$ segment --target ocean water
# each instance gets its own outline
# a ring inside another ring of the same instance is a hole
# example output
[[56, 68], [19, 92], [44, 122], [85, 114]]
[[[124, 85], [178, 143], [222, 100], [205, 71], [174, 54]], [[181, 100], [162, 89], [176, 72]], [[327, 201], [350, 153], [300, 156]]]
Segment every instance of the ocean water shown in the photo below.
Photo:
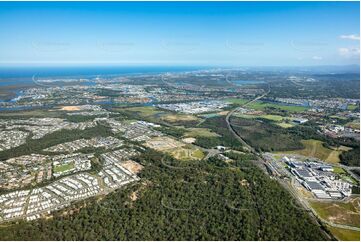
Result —
[[14, 85], [23, 84], [29, 84], [33, 83], [32, 78], [34, 75], [39, 78], [64, 77], [78, 77], [86, 78], [99, 76], [106, 75], [108, 76], [113, 75], [125, 75], [148, 74], [155, 74], [169, 72], [175, 72], [194, 71], [198, 70], [209, 69], [207, 67], [203, 67], [175, 66], [133, 66], [129, 67], [125, 66], [98, 66], [76, 67], [22, 67], [0, 67], [0, 86]]

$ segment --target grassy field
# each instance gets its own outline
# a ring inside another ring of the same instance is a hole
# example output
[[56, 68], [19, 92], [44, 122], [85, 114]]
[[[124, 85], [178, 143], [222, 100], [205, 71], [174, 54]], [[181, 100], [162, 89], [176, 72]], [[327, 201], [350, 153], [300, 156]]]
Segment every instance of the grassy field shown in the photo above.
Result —
[[338, 202], [310, 202], [310, 204], [316, 211], [318, 215], [322, 218], [326, 220], [337, 224], [341, 224], [353, 226], [358, 227], [360, 226], [360, 219], [359, 221], [360, 213], [360, 197], [351, 199], [348, 203]]
[[243, 114], [239, 114], [235, 113], [234, 116], [242, 118], [250, 119], [261, 118], [273, 121], [273, 123], [283, 128], [289, 128], [295, 126], [295, 124], [291, 123], [285, 122], [285, 120], [291, 120], [291, 118], [278, 115], [265, 114], [261, 115], [255, 115]]
[[334, 167], [333, 172], [337, 174], [346, 174], [346, 171], [340, 167]]
[[219, 137], [219, 135], [213, 132], [209, 129], [205, 128], [187, 128], [188, 132], [186, 132], [184, 136], [187, 137], [195, 137], [199, 136], [206, 137]]
[[0, 112], [0, 118], [3, 117], [40, 117], [59, 117], [61, 116], [59, 112], [54, 110], [46, 110], [37, 109], [33, 110], [28, 110], [12, 112], [6, 112], [4, 111]]
[[186, 114], [178, 114], [158, 109], [155, 107], [146, 106], [148, 107], [136, 107], [126, 108], [122, 110], [132, 112], [139, 114], [140, 118], [144, 118], [148, 121], [155, 122], [159, 121], [159, 119], [169, 123], [190, 122], [198, 122], [200, 119], [192, 115]]
[[343, 241], [360, 241], [360, 231], [356, 231], [344, 229], [328, 226], [328, 228], [331, 232], [338, 240]]
[[354, 110], [359, 106], [357, 105], [351, 104], [347, 106], [347, 109], [350, 110]]
[[343, 151], [348, 151], [353, 149], [350, 147], [344, 146], [341, 146], [333, 148], [336, 150]]
[[236, 98], [226, 98], [228, 99], [224, 99], [224, 101], [229, 102], [235, 104], [242, 105], [251, 100], [246, 99]]
[[274, 123], [277, 125], [283, 128], [290, 128], [295, 126], [295, 125], [291, 123], [281, 122], [279, 123]]
[[73, 169], [75, 167], [74, 163], [66, 163], [68, 164], [64, 164], [57, 166], [54, 167], [54, 173], [62, 172]]
[[203, 159], [205, 155], [204, 154], [201, 150], [192, 148], [177, 148], [173, 150], [170, 153], [174, 158], [185, 161], [186, 160], [199, 160]]
[[242, 114], [238, 113], [234, 113], [233, 116], [243, 118], [249, 119], [253, 119], [259, 116], [254, 115]]
[[170, 114], [168, 115], [162, 116], [161, 119], [168, 122], [172, 123], [181, 121], [183, 122], [192, 121], [196, 121], [200, 120], [196, 117], [192, 115], [182, 114]]
[[[255, 101], [257, 102], [253, 102], [247, 105], [247, 107], [252, 108], [258, 110], [263, 110], [267, 108], [275, 108], [287, 111], [294, 112], [303, 112], [309, 109], [307, 107], [297, 106], [293, 106], [283, 105], [274, 103], [270, 103], [259, 101]], [[246, 99], [228, 98], [230, 99], [225, 99], [225, 101], [230, 102], [234, 104], [242, 105], [246, 103], [251, 100]]]
[[251, 119], [254, 118], [261, 118], [266, 119], [272, 121], [279, 122], [283, 120], [283, 119], [287, 119], [287, 117], [285, 117], [278, 115], [265, 114], [257, 115], [247, 114], [243, 114], [235, 113], [237, 114], [233, 114], [238, 117]]
[[350, 122], [345, 125], [347, 126], [354, 129], [360, 129], [360, 123], [356, 121], [352, 121], [354, 122]]
[[167, 153], [173, 156], [174, 158], [185, 161], [188, 160], [198, 160], [203, 159], [205, 155], [204, 154], [201, 150], [192, 145], [188, 145], [175, 139], [168, 137], [156, 137], [148, 141], [144, 144], [148, 147], [156, 150], [159, 151]]
[[206, 118], [211, 118], [216, 117], [222, 115], [219, 113], [210, 113], [208, 114], [204, 114], [198, 115], [199, 117]]
[[347, 118], [342, 116], [332, 115], [331, 114], [330, 118], [333, 118], [341, 120], [346, 120]]
[[163, 113], [162, 111], [154, 107], [146, 106], [148, 107], [137, 107], [125, 108], [127, 109], [124, 109], [132, 112], [136, 112], [140, 113], [141, 116], [151, 116], [159, 113]]
[[273, 121], [279, 122], [283, 120], [284, 118], [285, 120], [285, 117], [278, 115], [273, 115], [268, 114], [264, 115], [261, 115], [258, 117], [266, 119]]
[[331, 118], [342, 120], [347, 120], [347, 117], [340, 116], [334, 115], [328, 116]]
[[358, 183], [352, 176], [347, 173], [343, 173], [345, 174], [340, 174], [341, 178], [342, 179], [352, 184], [357, 185]]
[[318, 140], [301, 140], [302, 144], [306, 147], [305, 148], [301, 150], [287, 151], [281, 153], [290, 154], [297, 154], [310, 157], [314, 157], [325, 161], [331, 163], [339, 163], [340, 161], [339, 155], [343, 152], [344, 148], [332, 149], [327, 148], [323, 146], [323, 142]]
[[283, 110], [291, 112], [303, 112], [308, 110], [308, 108], [307, 107], [297, 106], [293, 106], [283, 105], [272, 103], [268, 103], [260, 101], [256, 101], [246, 106], [257, 110], [263, 110], [267, 108], [274, 108]]

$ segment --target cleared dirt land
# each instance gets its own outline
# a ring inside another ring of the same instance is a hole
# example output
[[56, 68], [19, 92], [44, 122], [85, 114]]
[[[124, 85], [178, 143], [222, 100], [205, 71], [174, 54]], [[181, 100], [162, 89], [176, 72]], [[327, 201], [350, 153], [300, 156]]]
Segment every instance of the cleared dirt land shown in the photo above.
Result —
[[353, 226], [358, 227], [360, 226], [360, 198], [359, 197], [353, 198], [348, 202], [344, 203], [345, 202], [310, 202], [311, 206], [316, 210], [320, 217], [326, 220], [337, 224], [341, 224]]
[[156, 137], [149, 140], [144, 144], [148, 147], [158, 151], [166, 151], [171, 149], [178, 148], [185, 146], [185, 144], [169, 137]]
[[63, 111], [76, 111], [80, 110], [80, 107], [78, 106], [62, 106], [61, 109]]
[[148, 116], [153, 115], [158, 113], [162, 113], [163, 112], [154, 107], [132, 107], [130, 108], [129, 108], [124, 109], [130, 111], [134, 112], [137, 112], [141, 114], [143, 116]]
[[281, 123], [277, 123], [275, 124], [283, 128], [290, 128], [296, 126], [294, 124], [283, 122], [279, 122]]
[[339, 163], [340, 161], [339, 155], [344, 151], [348, 150], [350, 148], [344, 146], [332, 149], [327, 148], [323, 146], [323, 142], [318, 140], [301, 140], [302, 144], [306, 147], [305, 148], [301, 150], [287, 151], [279, 152], [277, 153], [290, 154], [297, 154], [310, 157], [314, 157], [325, 161], [331, 163]]
[[194, 146], [180, 142], [172, 138], [168, 137], [156, 137], [146, 142], [145, 145], [150, 148], [154, 149], [158, 151], [165, 152], [171, 155], [175, 158], [181, 160], [198, 160], [203, 159], [205, 155], [204, 154], [200, 149], [198, 149]]
[[197, 140], [194, 138], [190, 137], [188, 138], [183, 138], [182, 141], [189, 144], [193, 143]]
[[333, 227], [328, 226], [328, 228], [331, 232], [338, 240], [345, 241], [360, 241], [360, 232], [358, 231], [344, 229]]
[[196, 121], [200, 120], [196, 117], [192, 115], [180, 114], [169, 114], [171, 115], [166, 115], [160, 118], [163, 120], [168, 122], [173, 123], [181, 121], [185, 122], [190, 121]]
[[177, 159], [182, 160], [199, 160], [204, 158], [204, 154], [201, 150], [197, 149], [189, 148], [179, 148], [181, 149], [176, 149], [170, 153]]
[[138, 163], [131, 160], [129, 160], [122, 163], [122, 166], [131, 172], [136, 174], [140, 172], [143, 168], [143, 166]]
[[217, 135], [219, 134], [213, 132], [209, 129], [205, 128], [187, 128], [188, 132], [186, 132], [184, 136], [187, 137], [195, 137], [199, 136], [206, 137], [218, 137], [221, 135]]

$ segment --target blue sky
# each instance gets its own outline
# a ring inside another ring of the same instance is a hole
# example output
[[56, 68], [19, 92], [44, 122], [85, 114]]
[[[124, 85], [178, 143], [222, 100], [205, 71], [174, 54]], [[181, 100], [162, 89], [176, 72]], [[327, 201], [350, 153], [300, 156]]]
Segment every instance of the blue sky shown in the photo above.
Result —
[[49, 64], [53, 65], [100, 64], [141, 65], [195, 65], [218, 66], [315, 65], [336, 65], [359, 64], [359, 27], [360, 18], [358, 2], [188, 2], [147, 2], [40, 2], [36, 3], [24, 2], [0, 2], [0, 65], [12, 64], [17, 65]]

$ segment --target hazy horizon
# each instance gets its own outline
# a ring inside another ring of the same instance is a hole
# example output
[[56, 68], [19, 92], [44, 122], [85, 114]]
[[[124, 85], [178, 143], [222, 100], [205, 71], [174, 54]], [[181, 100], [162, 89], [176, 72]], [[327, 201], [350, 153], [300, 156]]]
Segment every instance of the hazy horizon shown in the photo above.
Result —
[[0, 2], [0, 26], [3, 36], [0, 40], [0, 65], [161, 65], [182, 66], [186, 65], [197, 66], [306, 66], [359, 64], [359, 31], [360, 27], [359, 2]]

